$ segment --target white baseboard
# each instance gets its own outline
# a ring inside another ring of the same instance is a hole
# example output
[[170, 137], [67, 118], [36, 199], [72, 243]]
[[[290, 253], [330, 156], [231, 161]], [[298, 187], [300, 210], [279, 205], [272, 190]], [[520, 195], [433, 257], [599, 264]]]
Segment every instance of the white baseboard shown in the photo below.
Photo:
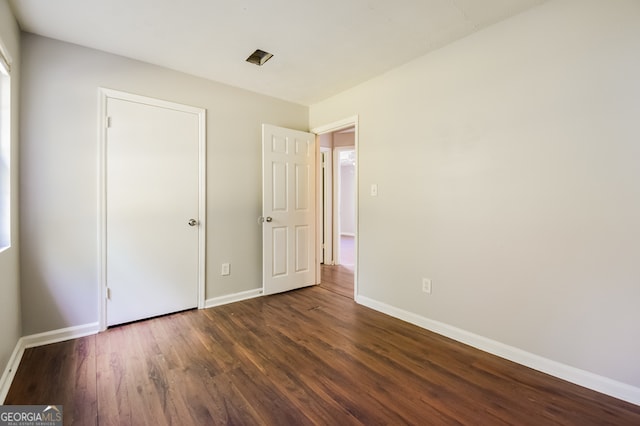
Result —
[[249, 299], [262, 296], [263, 294], [263, 288], [259, 288], [228, 295], [213, 298], [205, 300], [205, 308], [209, 308], [222, 305]]
[[46, 345], [47, 344], [55, 343], [96, 334], [99, 332], [99, 323], [97, 322], [83, 325], [70, 327], [36, 334], [27, 336], [21, 338], [24, 342], [24, 348], [28, 348]]
[[93, 323], [45, 332], [22, 337], [19, 339], [0, 380], [0, 405], [3, 404], [22, 358], [25, 349], [87, 336], [98, 333], [99, 329], [99, 323]]
[[633, 386], [536, 355], [444, 323], [430, 319], [360, 295], [356, 297], [356, 302], [373, 309], [476, 348], [489, 353], [567, 381], [628, 402], [640, 406], [640, 388]]
[[6, 366], [4, 371], [0, 379], [0, 405], [4, 404], [4, 401], [8, 393], [18, 367], [24, 352], [24, 343], [21, 337], [18, 341]]

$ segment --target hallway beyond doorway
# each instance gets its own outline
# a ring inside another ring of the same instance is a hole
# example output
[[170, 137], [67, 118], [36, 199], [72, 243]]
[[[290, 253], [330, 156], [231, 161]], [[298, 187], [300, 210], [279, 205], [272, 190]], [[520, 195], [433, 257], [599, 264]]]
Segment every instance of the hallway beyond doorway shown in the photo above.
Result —
[[355, 246], [354, 242], [355, 238], [354, 236], [344, 235], [340, 235], [340, 255], [339, 264], [350, 267], [351, 270], [353, 270], [353, 266], [355, 263]]
[[353, 266], [341, 265], [336, 265], [332, 266], [328, 265], [321, 265], [321, 272], [322, 278], [319, 286], [336, 294], [352, 299], [354, 298], [354, 279]]

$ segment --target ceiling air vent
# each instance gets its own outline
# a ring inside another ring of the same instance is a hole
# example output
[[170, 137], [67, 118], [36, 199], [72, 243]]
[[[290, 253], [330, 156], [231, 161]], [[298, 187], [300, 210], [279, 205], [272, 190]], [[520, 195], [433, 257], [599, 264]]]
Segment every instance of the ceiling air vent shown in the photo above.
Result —
[[258, 49], [247, 58], [246, 61], [256, 65], [261, 66], [265, 63], [272, 57], [273, 57], [273, 54]]

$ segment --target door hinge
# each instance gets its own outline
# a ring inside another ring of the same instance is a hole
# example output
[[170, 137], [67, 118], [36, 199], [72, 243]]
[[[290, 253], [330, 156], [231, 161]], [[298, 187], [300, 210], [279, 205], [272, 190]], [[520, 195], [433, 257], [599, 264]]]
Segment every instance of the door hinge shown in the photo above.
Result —
[[105, 122], [106, 128], [110, 128], [112, 124], [112, 121], [110, 116], [107, 116]]
[[111, 300], [111, 289], [107, 287], [106, 290], [106, 298], [107, 300]]

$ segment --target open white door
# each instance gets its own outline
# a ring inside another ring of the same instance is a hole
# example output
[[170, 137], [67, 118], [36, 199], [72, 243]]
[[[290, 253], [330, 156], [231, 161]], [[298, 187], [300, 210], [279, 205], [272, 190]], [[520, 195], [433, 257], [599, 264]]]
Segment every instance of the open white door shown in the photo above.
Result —
[[315, 160], [316, 146], [314, 134], [263, 124], [262, 133], [263, 157], [263, 290], [265, 295], [287, 291], [315, 284], [316, 280], [315, 249], [316, 228], [315, 209], [316, 196], [315, 173]]

